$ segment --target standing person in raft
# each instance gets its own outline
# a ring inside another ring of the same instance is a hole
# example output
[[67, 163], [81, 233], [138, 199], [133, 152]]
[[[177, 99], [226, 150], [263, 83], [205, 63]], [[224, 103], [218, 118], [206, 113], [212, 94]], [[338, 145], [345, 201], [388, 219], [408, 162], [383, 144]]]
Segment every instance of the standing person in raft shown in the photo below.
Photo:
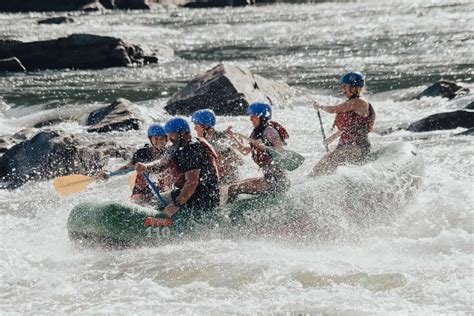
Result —
[[264, 177], [252, 178], [236, 182], [230, 185], [228, 189], [228, 201], [231, 202], [241, 193], [251, 194], [274, 195], [288, 191], [290, 183], [285, 170], [273, 162], [272, 154], [264, 146], [276, 149], [281, 149], [285, 145], [285, 141], [289, 136], [284, 127], [275, 121], [271, 121], [272, 115], [272, 109], [270, 105], [263, 103], [253, 103], [248, 106], [247, 112], [254, 128], [250, 136], [250, 146], [243, 145], [241, 140], [238, 139], [238, 135], [234, 134], [230, 125], [227, 130], [228, 136], [232, 139], [241, 153], [245, 155], [251, 153], [253, 161], [260, 167], [263, 172]]
[[359, 72], [348, 72], [341, 77], [340, 81], [343, 93], [348, 99], [342, 103], [334, 106], [322, 105], [317, 102], [313, 104], [314, 108], [318, 110], [320, 109], [329, 113], [336, 113], [335, 124], [338, 130], [325, 141], [327, 145], [340, 136], [339, 142], [335, 150], [325, 155], [314, 167], [310, 176], [315, 176], [327, 174], [334, 172], [338, 166], [348, 164], [359, 164], [364, 162], [370, 151], [370, 143], [368, 137], [368, 133], [372, 131], [375, 120], [375, 112], [371, 104], [367, 101], [361, 98], [362, 92], [365, 85], [365, 78], [363, 74]]
[[[137, 150], [133, 155], [131, 161], [116, 170], [117, 171], [134, 168], [137, 163], [147, 163], [159, 159], [164, 156], [168, 148], [166, 146], [168, 142], [167, 136], [163, 127], [159, 124], [154, 123], [150, 125], [147, 131], [147, 135], [150, 143]], [[146, 204], [155, 199], [154, 194], [148, 186], [145, 179], [142, 175], [137, 175], [132, 192], [131, 198], [133, 202], [141, 204]], [[171, 176], [166, 173], [162, 173], [159, 178], [157, 186], [160, 190], [165, 190], [170, 188], [171, 184]], [[104, 171], [98, 174], [97, 178], [103, 179], [107, 179], [107, 175]]]
[[171, 217], [178, 212], [180, 217], [188, 218], [192, 216], [198, 218], [206, 212], [209, 212], [219, 205], [219, 179], [217, 167], [217, 155], [211, 145], [205, 139], [192, 139], [190, 127], [186, 120], [180, 117], [169, 120], [165, 125], [165, 130], [172, 145], [169, 155], [163, 157], [160, 161], [149, 164], [137, 163], [136, 170], [140, 174], [146, 171], [153, 172], [160, 172], [169, 168], [174, 176], [174, 185], [176, 189], [162, 195], [170, 203], [164, 210], [167, 215]]
[[214, 129], [216, 124], [216, 117], [213, 111], [209, 109], [202, 109], [193, 113], [192, 120], [198, 137], [206, 139], [216, 151], [218, 155], [218, 167], [220, 178], [220, 184], [229, 184], [239, 179], [238, 172], [238, 166], [242, 164], [242, 160], [234, 150], [229, 142], [225, 132], [219, 132]]

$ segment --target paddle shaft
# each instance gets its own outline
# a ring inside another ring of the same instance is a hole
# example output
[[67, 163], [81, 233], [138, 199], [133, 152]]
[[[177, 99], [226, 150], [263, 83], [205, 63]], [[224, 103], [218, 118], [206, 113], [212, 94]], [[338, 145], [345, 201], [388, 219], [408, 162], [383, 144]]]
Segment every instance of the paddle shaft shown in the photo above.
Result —
[[124, 169], [111, 172], [107, 174], [110, 177], [115, 176], [122, 175], [126, 174], [135, 170], [135, 168], [126, 168], [128, 169]]
[[317, 113], [320, 125], [322, 135], [323, 139], [323, 142], [325, 146], [326, 152], [329, 152], [329, 148], [327, 143], [326, 145], [326, 137], [322, 120], [321, 115], [319, 109], [317, 109]]
[[168, 204], [161, 194], [156, 186], [150, 178], [148, 174], [144, 172], [143, 175], [149, 186], [153, 191], [156, 195], [163, 207], [166, 207]]

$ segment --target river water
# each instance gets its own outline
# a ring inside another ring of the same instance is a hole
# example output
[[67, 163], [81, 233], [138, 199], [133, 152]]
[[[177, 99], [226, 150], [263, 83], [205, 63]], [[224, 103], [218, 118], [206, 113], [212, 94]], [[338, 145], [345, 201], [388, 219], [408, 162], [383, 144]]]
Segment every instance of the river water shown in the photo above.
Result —
[[[13, 191], [0, 191], [0, 310], [2, 314], [61, 314], [65, 313], [136, 314], [176, 313], [187, 314], [321, 313], [326, 314], [436, 314], [473, 312], [473, 136], [452, 137], [452, 131], [431, 133], [424, 140], [411, 133], [401, 131], [384, 137], [373, 135], [371, 139], [375, 149], [407, 137], [417, 146], [425, 161], [425, 176], [416, 197], [390, 222], [321, 239], [317, 231], [295, 238], [273, 232], [269, 235], [212, 233], [155, 247], [117, 250], [76, 249], [68, 239], [66, 225], [69, 210], [78, 203], [95, 199], [127, 201], [129, 193], [125, 177], [117, 177], [77, 195], [62, 199], [57, 196], [51, 182], [29, 183]], [[170, 117], [162, 110], [167, 99], [193, 77], [221, 62], [236, 63], [268, 78], [287, 82], [293, 90], [290, 99], [278, 100], [274, 117], [287, 126], [291, 136], [289, 146], [307, 157], [304, 166], [291, 174], [292, 181], [301, 182], [314, 164], [324, 153], [316, 115], [310, 104], [314, 100], [336, 104], [342, 97], [336, 80], [348, 68], [367, 73], [367, 96], [378, 114], [377, 127], [384, 128], [410, 122], [435, 113], [460, 109], [473, 101], [472, 94], [451, 100], [440, 98], [413, 99], [420, 91], [441, 78], [453, 80], [473, 90], [474, 4], [468, 0], [328, 2], [317, 4], [284, 4], [247, 8], [203, 10], [163, 9], [152, 12], [73, 13], [76, 23], [61, 25], [35, 25], [45, 14], [0, 14], [0, 36], [27, 41], [56, 38], [73, 33], [88, 33], [118, 37], [155, 49], [167, 44], [176, 51], [175, 57], [141, 68], [117, 68], [93, 71], [56, 70], [15, 74], [0, 74], [0, 134], [10, 135], [45, 118], [60, 117], [65, 121], [58, 126], [67, 131], [87, 135], [82, 124], [89, 111], [121, 97], [134, 101], [148, 121], [163, 121]], [[125, 145], [139, 146], [146, 141], [142, 131], [88, 136], [91, 140], [112, 139]], [[251, 124], [246, 117], [219, 118], [218, 130], [232, 124], [238, 130], [248, 132]], [[242, 176], [254, 176], [257, 170], [247, 157]], [[333, 116], [322, 114], [326, 129], [330, 128]], [[124, 162], [116, 159], [110, 161], [110, 169]], [[338, 199], [329, 189], [326, 199]]]

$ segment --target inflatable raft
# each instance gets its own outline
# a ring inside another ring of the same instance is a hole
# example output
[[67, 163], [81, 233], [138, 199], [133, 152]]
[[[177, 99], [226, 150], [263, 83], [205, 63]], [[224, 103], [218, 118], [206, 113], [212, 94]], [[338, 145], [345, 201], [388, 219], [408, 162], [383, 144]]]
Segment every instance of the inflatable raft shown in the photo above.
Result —
[[339, 167], [335, 174], [313, 178], [306, 178], [300, 183], [294, 184], [286, 195], [272, 198], [266, 197], [255, 197], [244, 199], [222, 207], [204, 217], [192, 218], [192, 225], [187, 218], [177, 217], [173, 221], [160, 211], [135, 205], [110, 202], [91, 202], [79, 204], [72, 209], [68, 218], [67, 227], [70, 239], [79, 244], [121, 245], [126, 246], [146, 244], [159, 244], [186, 234], [197, 225], [213, 227], [218, 226], [259, 228], [277, 223], [288, 228], [290, 224], [303, 218], [311, 223], [314, 229], [331, 226], [331, 220], [340, 225], [341, 221], [358, 225], [371, 225], [387, 220], [396, 215], [409, 203], [420, 184], [423, 174], [423, 160], [416, 148], [411, 143], [397, 143], [380, 149], [372, 153], [366, 164], [359, 166], [349, 166]]

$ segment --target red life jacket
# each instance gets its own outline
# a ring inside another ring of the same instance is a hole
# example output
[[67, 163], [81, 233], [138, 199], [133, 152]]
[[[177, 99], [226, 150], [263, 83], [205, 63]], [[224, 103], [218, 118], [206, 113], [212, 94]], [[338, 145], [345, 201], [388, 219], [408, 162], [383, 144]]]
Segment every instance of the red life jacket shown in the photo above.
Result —
[[177, 166], [175, 162], [171, 159], [169, 159], [169, 163], [168, 167], [171, 174], [173, 178], [173, 180], [175, 187], [179, 188], [183, 188], [185, 181], [185, 174], [180, 171]]
[[349, 142], [359, 143], [363, 143], [368, 140], [368, 133], [372, 131], [374, 125], [375, 119], [375, 112], [371, 104], [369, 104], [369, 112], [367, 117], [362, 116], [354, 111], [339, 113], [336, 115], [335, 124], [341, 133], [340, 144], [343, 144]]
[[197, 137], [198, 141], [204, 146], [209, 156], [212, 165], [215, 170], [218, 179], [220, 178], [220, 174], [218, 166], [218, 161], [219, 157], [215, 150], [212, 146], [206, 139], [201, 137]]
[[[266, 124], [264, 126], [255, 128], [250, 136], [250, 138], [257, 140], [261, 140], [265, 146], [274, 146], [269, 140], [264, 137], [264, 132], [266, 128], [271, 127], [275, 129], [278, 133], [283, 144], [286, 144], [285, 140], [289, 138], [289, 135], [285, 128], [279, 123], [275, 121], [270, 121]], [[257, 165], [261, 167], [271, 164], [272, 160], [272, 157], [269, 150], [260, 148], [250, 144], [252, 156], [252, 158]]]

